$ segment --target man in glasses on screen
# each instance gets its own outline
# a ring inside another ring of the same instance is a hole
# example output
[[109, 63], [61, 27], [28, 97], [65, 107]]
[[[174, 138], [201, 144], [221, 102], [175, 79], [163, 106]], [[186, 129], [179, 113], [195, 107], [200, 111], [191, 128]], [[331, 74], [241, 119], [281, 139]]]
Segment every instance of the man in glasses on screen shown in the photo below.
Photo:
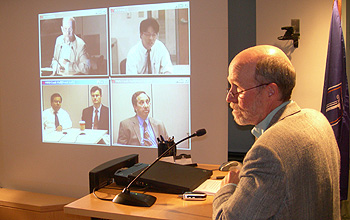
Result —
[[71, 119], [69, 115], [65, 110], [61, 108], [62, 101], [62, 97], [59, 93], [55, 93], [51, 95], [51, 100], [50, 98], [51, 104], [51, 108], [49, 108], [43, 111], [42, 118], [43, 122], [42, 120], [44, 130], [50, 130], [61, 131], [72, 127], [72, 123]]
[[160, 121], [153, 118], [149, 117], [150, 109], [150, 97], [143, 91], [139, 91], [134, 93], [132, 97], [132, 103], [134, 110], [136, 114], [135, 116], [127, 119], [120, 122], [119, 130], [119, 134], [117, 142], [118, 144], [129, 145], [144, 146], [148, 146], [157, 147], [157, 143], [156, 138], [160, 137], [161, 134], [164, 139], [168, 139], [168, 135], [164, 124]]
[[53, 75], [59, 75], [57, 76], [67, 75], [84, 74], [88, 74], [90, 69], [90, 62], [89, 57], [86, 50], [86, 45], [84, 41], [75, 34], [76, 20], [72, 17], [64, 17], [62, 20], [62, 24], [61, 28], [62, 34], [56, 40], [54, 51], [54, 54], [51, 65], [53, 69]]
[[152, 18], [148, 18], [140, 23], [140, 35], [141, 41], [131, 48], [127, 55], [126, 64], [126, 74], [167, 74], [172, 73], [172, 64], [168, 50], [162, 42], [158, 40], [159, 32], [159, 26], [158, 21]]

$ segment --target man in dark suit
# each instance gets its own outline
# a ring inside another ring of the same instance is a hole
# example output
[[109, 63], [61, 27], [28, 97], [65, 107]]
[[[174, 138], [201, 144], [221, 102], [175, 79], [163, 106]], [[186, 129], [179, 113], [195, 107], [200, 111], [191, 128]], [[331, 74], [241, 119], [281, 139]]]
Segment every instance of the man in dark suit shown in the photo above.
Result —
[[231, 86], [227, 94], [226, 100], [230, 105], [234, 119], [238, 125], [255, 125], [251, 133], [256, 137], [256, 141], [245, 156], [241, 170], [231, 170], [222, 182], [222, 187], [216, 194], [213, 201], [213, 219], [284, 219], [326, 219], [330, 220], [341, 219], [340, 212], [340, 194], [339, 190], [340, 156], [334, 133], [326, 117], [320, 112], [310, 109], [301, 109], [290, 97], [295, 84], [296, 74], [291, 62], [283, 51], [274, 46], [260, 45], [242, 51], [231, 62], [227, 79]]
[[168, 137], [168, 135], [164, 125], [161, 121], [155, 119], [148, 116], [150, 111], [150, 97], [143, 91], [139, 91], [134, 93], [132, 97], [132, 102], [136, 115], [130, 118], [124, 120], [120, 122], [118, 139], [116, 143], [126, 145], [147, 146], [157, 146], [156, 138], [162, 135], [166, 140]]
[[96, 129], [105, 130], [109, 131], [109, 108], [101, 104], [102, 90], [97, 86], [95, 86], [91, 88], [90, 92], [93, 104], [93, 105], [88, 107], [83, 110], [82, 115], [82, 120], [85, 121], [85, 127], [88, 129]]

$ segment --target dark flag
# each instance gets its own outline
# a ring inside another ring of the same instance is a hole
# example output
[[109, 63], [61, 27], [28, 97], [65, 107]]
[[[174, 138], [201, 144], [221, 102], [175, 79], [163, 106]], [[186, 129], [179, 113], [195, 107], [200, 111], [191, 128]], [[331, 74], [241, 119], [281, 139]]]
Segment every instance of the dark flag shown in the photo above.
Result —
[[344, 41], [341, 25], [340, 15], [339, 14], [337, 0], [335, 0], [333, 4], [333, 8], [328, 47], [328, 51], [325, 74], [325, 78], [321, 111], [328, 119], [332, 127], [336, 137], [341, 156], [340, 191], [341, 200], [346, 200], [348, 193], [349, 163], [349, 97], [346, 70], [346, 61]]

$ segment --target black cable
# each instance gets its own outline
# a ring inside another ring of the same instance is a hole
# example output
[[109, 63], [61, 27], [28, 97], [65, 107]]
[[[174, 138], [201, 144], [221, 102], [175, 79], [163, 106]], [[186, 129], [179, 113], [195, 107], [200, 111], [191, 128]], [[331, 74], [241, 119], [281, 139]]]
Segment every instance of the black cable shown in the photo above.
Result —
[[105, 201], [111, 201], [114, 199], [108, 199], [102, 198], [96, 195], [96, 190], [104, 188], [109, 184], [111, 180], [108, 180], [104, 182], [103, 185], [101, 184], [102, 186], [99, 185], [93, 188], [93, 192], [92, 192], [94, 196], [98, 199]]
[[[124, 189], [117, 186], [115, 187], [107, 185], [112, 181], [110, 180], [108, 180], [106, 181], [102, 184], [101, 184], [102, 186], [99, 185], [99, 186], [94, 187], [92, 193], [97, 199], [105, 201], [111, 201], [114, 199], [108, 199], [99, 197], [96, 193], [97, 190], [105, 188], [106, 189], [121, 189], [119, 190]], [[142, 191], [146, 191], [148, 188], [148, 186], [146, 186], [140, 189], [138, 190]]]
[[96, 186], [93, 190], [93, 194], [97, 199], [105, 201], [111, 201], [114, 199], [108, 199], [102, 198], [97, 196], [95, 192], [97, 188]]

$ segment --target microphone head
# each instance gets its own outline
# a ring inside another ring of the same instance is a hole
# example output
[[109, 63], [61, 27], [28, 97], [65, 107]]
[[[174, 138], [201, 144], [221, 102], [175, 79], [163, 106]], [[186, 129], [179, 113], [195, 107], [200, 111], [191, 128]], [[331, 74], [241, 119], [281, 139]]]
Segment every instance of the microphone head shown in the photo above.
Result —
[[204, 129], [200, 129], [196, 131], [195, 134], [197, 136], [202, 136], [206, 134], [206, 130]]

